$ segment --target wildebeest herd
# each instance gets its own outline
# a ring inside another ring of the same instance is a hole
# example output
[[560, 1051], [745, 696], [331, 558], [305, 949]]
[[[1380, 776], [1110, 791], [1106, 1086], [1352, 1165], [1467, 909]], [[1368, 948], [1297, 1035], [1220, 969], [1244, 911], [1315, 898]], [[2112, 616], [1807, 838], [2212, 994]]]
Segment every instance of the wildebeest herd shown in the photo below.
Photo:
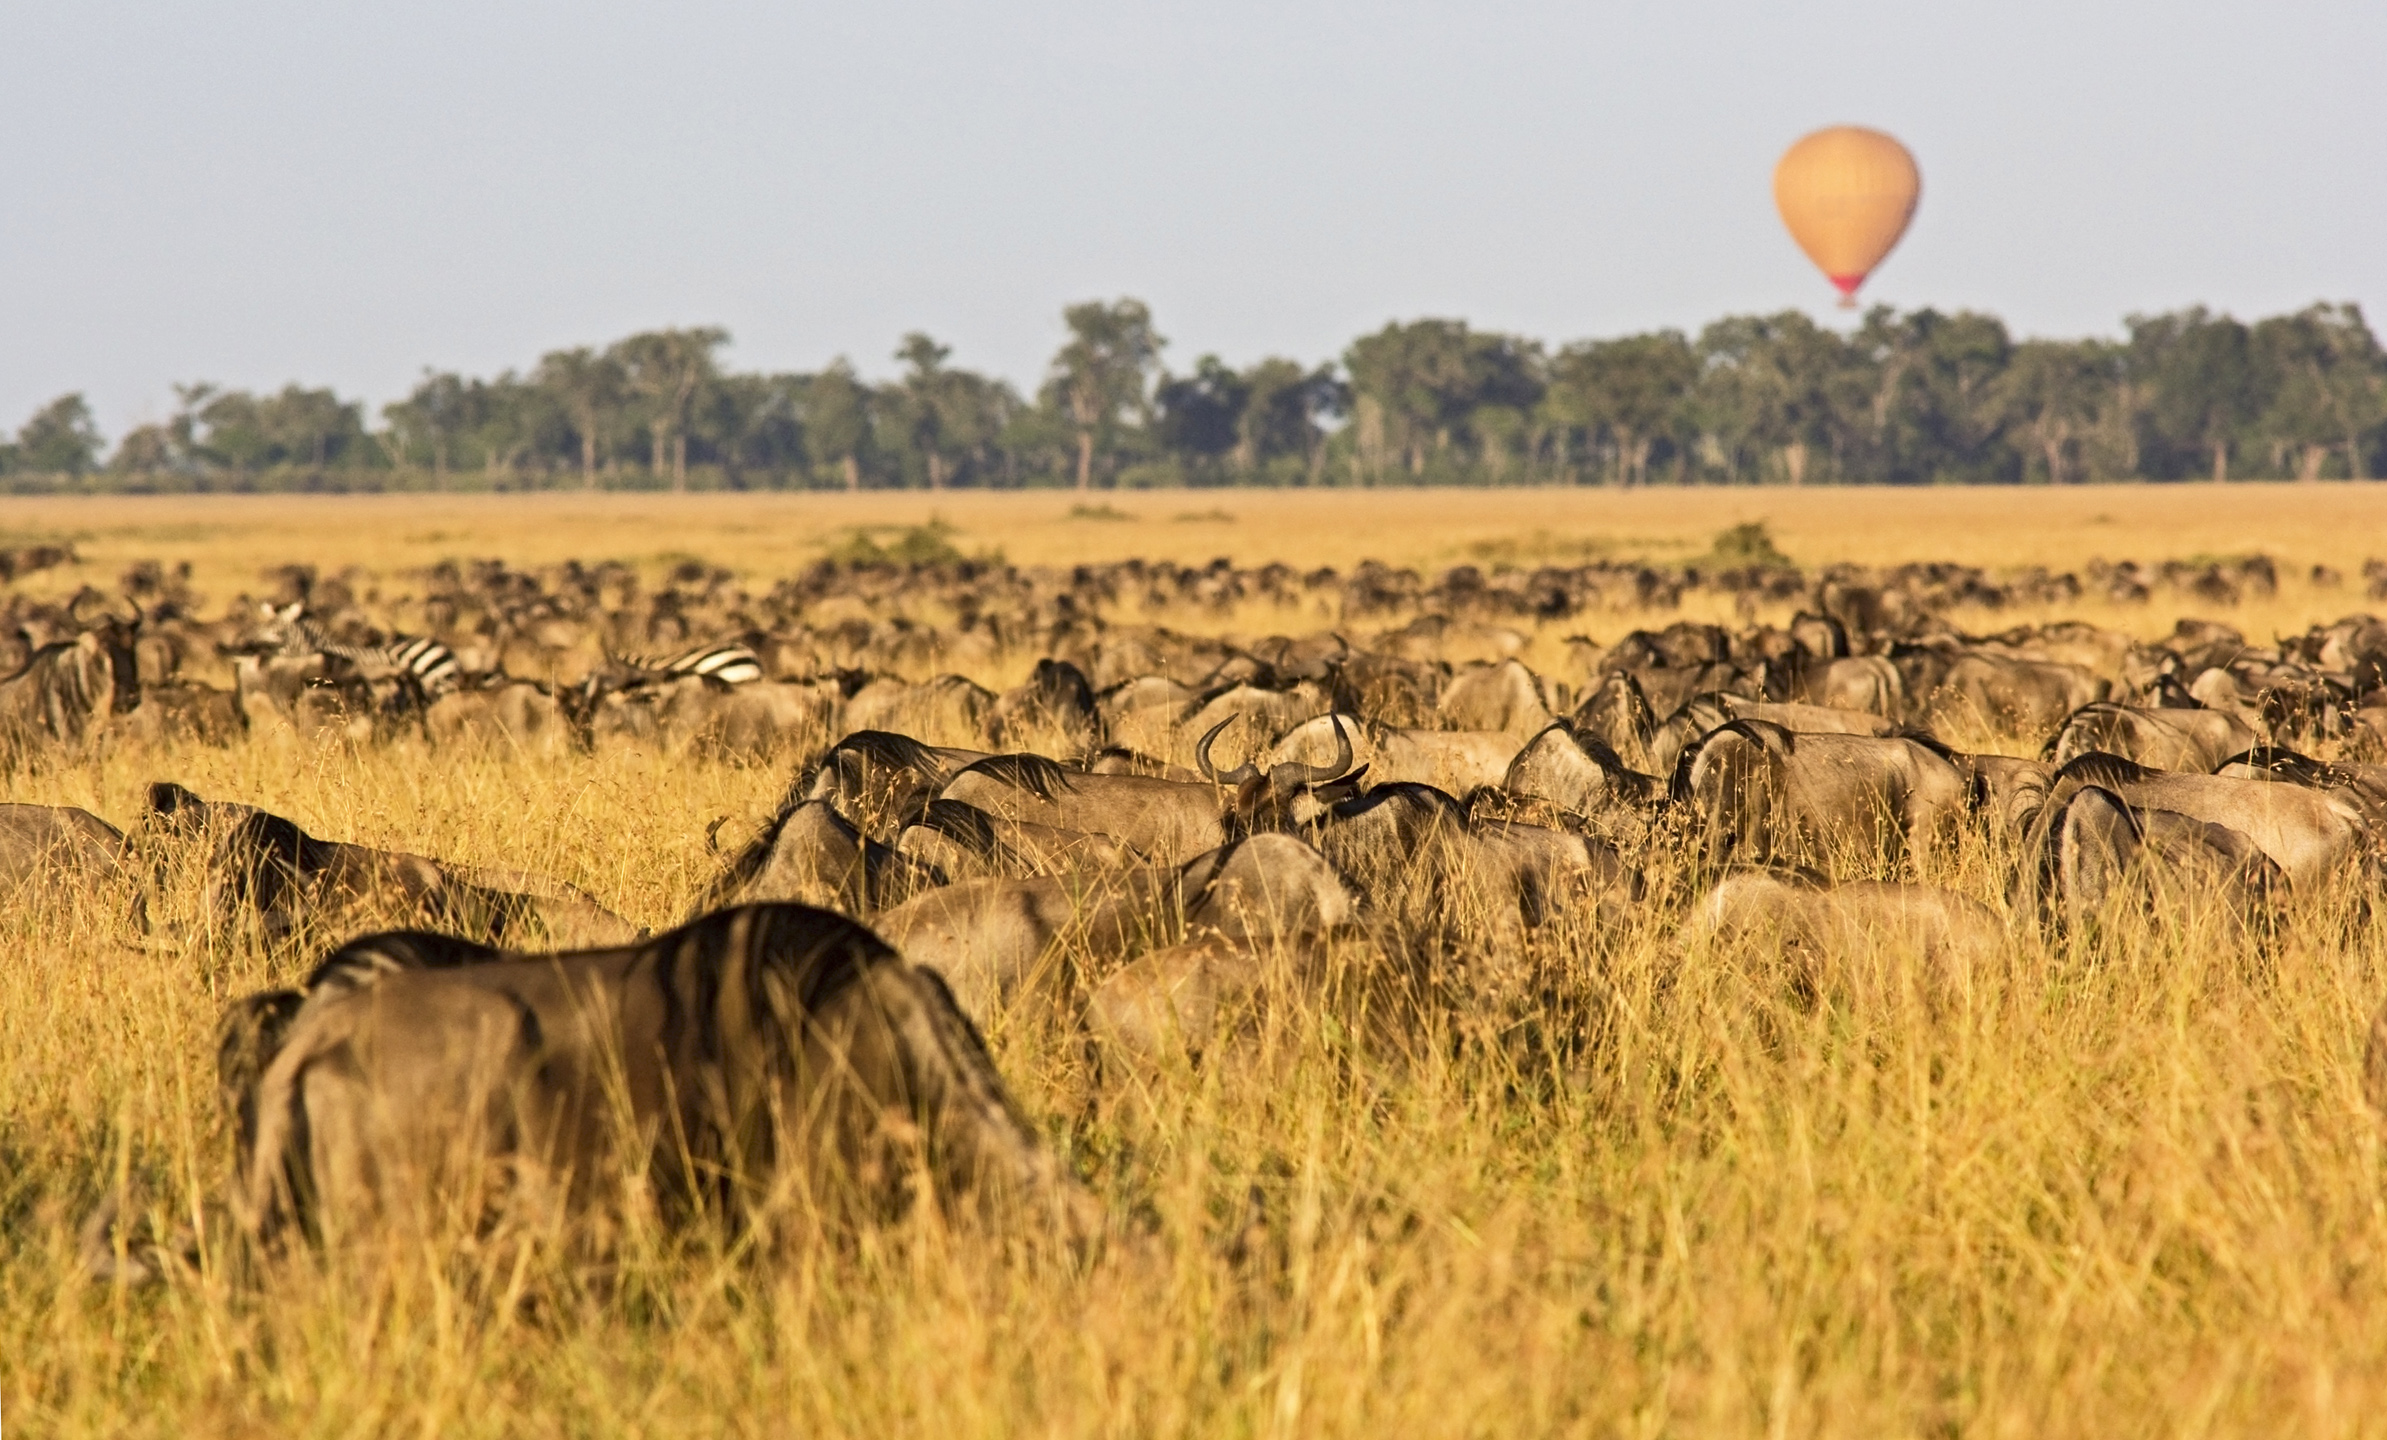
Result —
[[[1106, 1222], [1062, 1155], [1006, 1092], [981, 1032], [1013, 1023], [1057, 1026], [1083, 1047], [1094, 1092], [1130, 1073], [1161, 1084], [1242, 1051], [1288, 994], [1331, 1005], [1373, 1044], [1597, 1045], [1548, 960], [1592, 955], [1620, 927], [1666, 925], [1687, 957], [1727, 957], [1812, 1004], [1861, 1004], [1891, 989], [1936, 1005], [2023, 948], [2087, 966], [2131, 926], [2196, 932], [2260, 957], [2287, 935], [2365, 923], [2379, 887], [2387, 795], [2387, 623], [2364, 613], [2281, 638], [2186, 619], [2160, 640], [2073, 620], [1962, 634], [1945, 617], [1958, 606], [2060, 603], [2083, 587], [2070, 575], [1997, 584], [1959, 566], [1833, 572], [1809, 584], [1708, 577], [1792, 614], [1785, 624], [1648, 623], [1685, 582], [1602, 565], [1498, 574], [1123, 564], [1063, 571], [825, 564], [759, 594], [693, 561], [651, 587], [627, 566], [445, 565], [388, 601], [372, 577], [288, 567], [215, 617], [162, 565], [51, 605], [11, 597], [15, 663], [0, 684], [0, 755], [12, 771], [85, 763], [100, 748], [252, 745], [263, 730], [319, 745], [494, 749], [530, 759], [627, 746], [779, 776], [769, 818], [734, 837], [674, 928], [650, 935], [563, 880], [321, 838], [269, 810], [158, 778], [128, 829], [71, 807], [0, 807], [0, 884], [105, 897], [127, 933], [192, 950], [237, 941], [312, 961], [300, 983], [235, 1000], [221, 1025], [218, 1070], [239, 1150], [225, 1212], [259, 1253], [529, 1205], [604, 1232], [632, 1175], [666, 1218], [776, 1229], [934, 1208], [1089, 1239]], [[95, 1267], [133, 1274], [169, 1264], [100, 1215], [92, 1228]], [[2199, 596], [2266, 579], [2215, 572], [2179, 582]], [[1278, 633], [1226, 633], [1251, 613], [1294, 620]], [[2387, 1103], [2387, 1041], [2373, 1047], [2374, 1097]], [[2091, 577], [2124, 600], [2135, 573]], [[1143, 619], [1216, 616], [1215, 631]]]

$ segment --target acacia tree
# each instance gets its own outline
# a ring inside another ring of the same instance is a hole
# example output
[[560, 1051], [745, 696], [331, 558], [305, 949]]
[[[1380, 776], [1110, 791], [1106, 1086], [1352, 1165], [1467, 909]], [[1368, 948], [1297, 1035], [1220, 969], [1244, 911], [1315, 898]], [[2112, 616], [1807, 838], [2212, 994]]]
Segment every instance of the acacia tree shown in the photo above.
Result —
[[1707, 326], [1696, 345], [1703, 369], [1695, 402], [1708, 432], [1733, 451], [1753, 449], [1776, 456], [1790, 485], [1804, 484], [1815, 449], [1832, 445], [1835, 420], [1834, 387], [1847, 362], [1845, 342], [1801, 313], [1787, 310], [1772, 316], [1732, 317]]
[[427, 371], [405, 400], [384, 406], [383, 417], [397, 435], [402, 451], [426, 446], [431, 454], [435, 486], [444, 489], [446, 477], [456, 444], [475, 423], [474, 406], [466, 382], [456, 373]]
[[1063, 318], [1072, 336], [1052, 360], [1046, 386], [1046, 402], [1066, 416], [1076, 436], [1076, 485], [1080, 491], [1090, 489], [1097, 454], [1115, 452], [1122, 427], [1149, 421], [1148, 382], [1166, 340], [1155, 332], [1148, 307], [1142, 301], [1126, 297], [1108, 304], [1092, 301], [1066, 307]]
[[849, 361], [841, 357], [805, 385], [801, 419], [808, 446], [816, 455], [838, 459], [847, 490], [858, 491], [861, 484], [862, 459], [870, 441], [875, 397], [869, 387], [859, 379]]
[[2330, 452], [2342, 446], [2351, 478], [2366, 478], [2364, 437], [2387, 418], [2387, 361], [2357, 306], [2317, 304], [2295, 314], [2259, 321], [2250, 334], [2251, 349], [2271, 398], [2256, 427], [2282, 461], [2292, 453], [2298, 478], [2316, 480]]
[[620, 366], [626, 389], [642, 400], [650, 436], [652, 470], [661, 474], [668, 456], [675, 494], [686, 489], [689, 413], [699, 387], [715, 374], [714, 351], [729, 341], [729, 333], [718, 326], [646, 332], [628, 337], [612, 346], [607, 356]]
[[594, 489], [601, 456], [609, 441], [609, 421], [621, 409], [628, 382], [620, 363], [612, 354], [601, 354], [586, 346], [551, 352], [542, 358], [533, 381], [548, 394], [568, 418], [577, 440], [584, 488]]
[[2226, 482], [2232, 450], [2241, 429], [2264, 408], [2247, 327], [2228, 315], [2215, 316], [2201, 307], [2154, 317], [2128, 317], [2132, 369], [2149, 384], [2144, 416], [2158, 442], [2174, 450], [2200, 452], [2209, 459], [2213, 481]]
[[79, 476], [96, 467], [102, 444], [91, 409], [81, 393], [71, 393], [55, 399], [35, 413], [18, 432], [15, 450], [17, 466], [39, 473]]
[[1627, 487], [1646, 481], [1649, 456], [1655, 442], [1681, 428], [1687, 401], [1699, 379], [1700, 363], [1685, 336], [1672, 330], [1602, 342], [1588, 342], [1566, 347], [1552, 362], [1542, 413], [1555, 425], [1608, 440], [1619, 484]]
[[2028, 438], [2052, 484], [2063, 484], [2072, 476], [2074, 455], [2097, 420], [2113, 382], [2109, 357], [2098, 343], [2032, 340], [2015, 345], [1996, 383], [1993, 399], [2011, 429]]

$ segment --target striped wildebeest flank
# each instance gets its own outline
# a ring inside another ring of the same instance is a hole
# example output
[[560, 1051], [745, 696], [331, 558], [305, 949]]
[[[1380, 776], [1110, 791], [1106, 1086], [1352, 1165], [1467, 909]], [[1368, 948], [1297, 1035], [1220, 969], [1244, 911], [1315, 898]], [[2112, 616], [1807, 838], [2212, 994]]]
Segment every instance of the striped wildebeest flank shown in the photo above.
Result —
[[141, 699], [131, 625], [111, 617], [75, 636], [39, 646], [14, 672], [0, 677], [0, 774], [32, 768], [54, 755], [74, 752], [93, 739], [112, 718], [133, 710]]
[[1096, 1206], [1017, 1110], [975, 1030], [934, 974], [912, 966], [856, 922], [807, 906], [768, 904], [728, 908], [634, 946], [545, 954], [499, 951], [435, 933], [401, 932], [356, 939], [326, 957], [298, 990], [254, 995], [234, 1006], [224, 1027], [219, 1070], [240, 1137], [230, 1207], [243, 1233], [269, 1248], [294, 1230], [323, 1245], [474, 1233], [516, 1208], [538, 1223], [573, 1218], [602, 1241], [646, 1204], [668, 1226], [708, 1221], [780, 1242], [897, 1216], [924, 1200], [951, 1218], [1084, 1239], [1099, 1222]]

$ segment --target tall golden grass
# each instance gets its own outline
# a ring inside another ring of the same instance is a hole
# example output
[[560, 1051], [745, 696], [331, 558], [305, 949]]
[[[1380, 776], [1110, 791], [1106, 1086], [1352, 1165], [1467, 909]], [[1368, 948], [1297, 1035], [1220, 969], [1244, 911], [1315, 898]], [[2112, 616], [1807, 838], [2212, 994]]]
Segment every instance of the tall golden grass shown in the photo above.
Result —
[[[231, 1141], [214, 1093], [211, 1029], [224, 1000], [298, 974], [311, 956], [178, 944], [172, 893], [144, 937], [108, 895], [0, 900], [0, 1422], [13, 1435], [1194, 1435], [1879, 1435], [2360, 1434], [2387, 1430], [2387, 1161], [2359, 1090], [2361, 1032], [2387, 986], [2376, 930], [2325, 904], [2267, 954], [2199, 917], [2118, 931], [2091, 954], [2046, 947], [2021, 915], [2007, 961], [1963, 987], [1801, 1002], [1751, 956], [1683, 947], [1665, 907], [1537, 934], [1524, 958], [1550, 998], [1542, 1038], [1481, 1035], [1455, 1020], [1401, 1045], [1358, 1037], [1327, 1008], [1281, 992], [1265, 1044], [1196, 1069], [1089, 1081], [1071, 1028], [1028, 1017], [993, 1027], [998, 1066], [1114, 1216], [1113, 1242], [1079, 1265], [913, 1224], [764, 1265], [698, 1237], [635, 1244], [600, 1278], [531, 1239], [289, 1263], [261, 1284], [221, 1249], [161, 1287], [91, 1285], [76, 1259], [81, 1217], [118, 1193], [138, 1226], [212, 1234]], [[2366, 489], [2187, 488], [1994, 494], [1122, 496], [1135, 524], [1067, 521], [1067, 497], [942, 498], [956, 541], [1039, 562], [1131, 553], [1458, 564], [1473, 546], [1703, 545], [1721, 525], [1762, 517], [1800, 562], [1947, 557], [2003, 565], [2267, 550], [2284, 564], [2359, 567], [2380, 506]], [[10, 799], [76, 804], [128, 825], [152, 778], [265, 805], [326, 836], [556, 874], [645, 925], [672, 924], [712, 869], [706, 824], [767, 811], [785, 774], [620, 749], [563, 761], [261, 740], [230, 750], [113, 751], [8, 782]], [[445, 555], [714, 558], [765, 584], [855, 524], [916, 524], [931, 501], [528, 499], [25, 504], [12, 526], [77, 534], [87, 565], [39, 583], [70, 586], [136, 557], [191, 558], [219, 603], [283, 559], [369, 567], [395, 596], [408, 568]], [[2362, 606], [2301, 579], [2225, 618], [2259, 638]], [[2005, 910], [2003, 854], [1979, 845], [1932, 875]], [[1262, 608], [1166, 622], [1263, 632], [1322, 623]], [[1537, 659], [1576, 629], [1608, 641], [1645, 616], [1582, 616], [1536, 636]], [[2194, 604], [2082, 610], [2153, 635]], [[1231, 522], [1169, 520], [1216, 504], [1237, 514]]]

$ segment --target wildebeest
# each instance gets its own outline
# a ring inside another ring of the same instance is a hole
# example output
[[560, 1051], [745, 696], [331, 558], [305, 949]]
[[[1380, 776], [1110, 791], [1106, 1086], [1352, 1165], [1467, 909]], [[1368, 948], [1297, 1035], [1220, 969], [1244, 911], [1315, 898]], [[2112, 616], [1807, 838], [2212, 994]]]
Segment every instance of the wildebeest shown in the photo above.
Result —
[[1046, 757], [1025, 753], [990, 757], [963, 767], [940, 791], [938, 798], [962, 801], [1000, 819], [1029, 822], [1059, 830], [1102, 834], [1158, 862], [1174, 865], [1227, 839], [1220, 788], [1133, 775], [1100, 775], [1070, 770]]
[[2092, 750], [2113, 754], [2151, 768], [2210, 773], [2226, 758], [2252, 748], [2261, 737], [2238, 717], [2223, 710], [2134, 707], [2102, 702], [2084, 707], [2070, 715], [2045, 747], [2045, 757], [2059, 767]]
[[836, 741], [799, 779], [789, 798], [824, 800], [865, 833], [889, 840], [964, 766], [986, 758], [985, 752], [936, 748], [904, 735], [885, 731], [857, 730]]
[[801, 903], [862, 918], [901, 901], [945, 878], [924, 869], [907, 856], [867, 837], [826, 800], [804, 799], [785, 806], [764, 829], [738, 851], [696, 901], [690, 913], [701, 914], [737, 904], [771, 901]]
[[0, 773], [25, 768], [51, 748], [81, 745], [111, 715], [130, 711], [140, 700], [136, 661], [131, 650], [131, 631], [120, 624], [112, 623], [70, 639], [40, 647], [13, 673], [0, 678]]
[[1309, 846], [1289, 837], [1271, 834], [1252, 836], [1196, 858], [1181, 867], [1131, 867], [1029, 878], [968, 880], [928, 892], [876, 918], [876, 928], [914, 962], [939, 970], [966, 1011], [983, 1018], [1027, 995], [1065, 996], [1079, 986], [1078, 959], [1100, 966], [1173, 941], [1188, 924], [1242, 941], [1264, 941], [1344, 922], [1354, 901], [1340, 875]]
[[1697, 944], [1751, 947], [1783, 965], [1793, 994], [1802, 999], [1837, 997], [1859, 1005], [1892, 999], [1908, 987], [1929, 1005], [1947, 1004], [1967, 992], [2006, 947], [2006, 930], [1996, 913], [1972, 898], [1932, 886], [1860, 880], [1834, 885], [1794, 873], [1740, 869], [1723, 875], [1694, 905], [1682, 928], [1682, 939]]
[[1766, 721], [1742, 720], [1720, 727], [1684, 750], [1669, 784], [1674, 802], [1687, 806], [1708, 862], [1783, 863], [1810, 866], [1841, 879], [1952, 839], [1967, 800], [1967, 781], [1946, 754], [1918, 739], [1823, 734], [1797, 735]]
[[2050, 734], [2070, 715], [2089, 704], [2106, 699], [2111, 685], [2080, 666], [2054, 661], [2034, 661], [1976, 652], [1955, 657], [1923, 699], [1932, 726], [1962, 725], [2036, 738]]
[[1032, 822], [999, 818], [962, 801], [942, 798], [931, 802], [897, 837], [897, 852], [950, 878], [1024, 877], [1149, 863], [1149, 858], [1107, 834], [1061, 829]]
[[525, 680], [501, 680], [496, 684], [456, 689], [434, 700], [423, 713], [425, 732], [436, 746], [471, 744], [506, 749], [521, 755], [551, 758], [570, 751], [578, 738], [572, 715], [548, 687]]
[[2033, 827], [2017, 884], [2018, 909], [2035, 913], [2059, 933], [2086, 939], [2127, 908], [2167, 926], [2210, 914], [2231, 930], [2245, 934], [2269, 923], [2288, 894], [2290, 878], [2251, 838], [2233, 828], [2166, 809], [2134, 806], [2114, 791], [2094, 784], [2078, 784], [2049, 806]]
[[1565, 722], [1555, 722], [1528, 741], [1512, 761], [1500, 784], [1504, 791], [1548, 800], [1564, 809], [1596, 820], [1633, 821], [1641, 820], [1666, 802], [1666, 787], [1658, 778], [1630, 770], [1611, 747]]
[[1049, 733], [1057, 737], [1067, 753], [1081, 754], [1094, 748], [1101, 740], [1101, 723], [1091, 685], [1076, 665], [1048, 658], [1040, 659], [1027, 681], [997, 697], [986, 718], [987, 737], [995, 744], [1019, 747]]
[[128, 885], [133, 879], [130, 852], [124, 835], [108, 822], [78, 807], [11, 803], [0, 805], [0, 897], [62, 896]]
[[1552, 718], [1537, 678], [1519, 660], [1509, 660], [1465, 666], [1450, 679], [1436, 705], [1440, 720], [1452, 730], [1464, 731], [1534, 733], [1549, 723]]
[[562, 945], [623, 943], [637, 936], [637, 928], [562, 882], [511, 872], [486, 872], [501, 884], [482, 883], [473, 870], [420, 856], [319, 839], [289, 820], [252, 806], [205, 801], [179, 785], [163, 782], [150, 786], [149, 809], [142, 828], [143, 845], [166, 851], [195, 847], [202, 887], [202, 922], [214, 934], [253, 924], [267, 940], [282, 941], [304, 932], [336, 933], [396, 922], [420, 923], [499, 941], [542, 941]]
[[1460, 795], [1483, 787], [1499, 785], [1526, 738], [1510, 731], [1408, 729], [1358, 721], [1338, 714], [1322, 715], [1293, 728], [1268, 748], [1263, 762], [1271, 771], [1278, 765], [1303, 763], [1311, 757], [1343, 748], [1375, 784], [1409, 782], [1427, 784]]
[[2333, 876], [2344, 876], [2364, 856], [2369, 835], [2361, 810], [2342, 798], [2302, 786], [2211, 775], [2156, 771], [2117, 756], [2093, 752], [2075, 758], [2057, 771], [2049, 804], [2062, 805], [2076, 787], [2098, 785], [2135, 808], [2170, 811], [2241, 833], [2279, 866], [2299, 892], [2322, 889]]
[[270, 1243], [294, 1225], [326, 1243], [477, 1227], [507, 1206], [618, 1223], [633, 1174], [670, 1222], [704, 1217], [769, 1234], [902, 1212], [913, 1202], [916, 1176], [941, 1208], [1081, 1228], [1092, 1205], [1015, 1110], [976, 1033], [940, 984], [851, 920], [805, 906], [759, 905], [724, 910], [634, 947], [537, 955], [497, 951], [441, 935], [396, 932], [349, 942], [319, 965], [304, 990], [245, 1001], [227, 1027], [224, 1073], [243, 1124], [231, 1206], [246, 1235]]

